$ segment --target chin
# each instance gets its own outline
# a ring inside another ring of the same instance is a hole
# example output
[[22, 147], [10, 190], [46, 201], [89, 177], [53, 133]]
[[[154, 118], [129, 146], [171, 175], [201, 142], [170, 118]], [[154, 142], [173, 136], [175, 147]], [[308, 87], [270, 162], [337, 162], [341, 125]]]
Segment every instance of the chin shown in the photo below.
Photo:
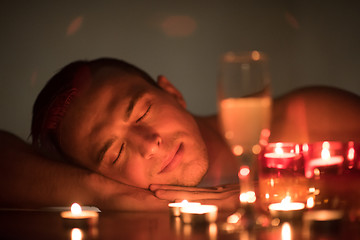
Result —
[[179, 178], [180, 185], [185, 186], [197, 186], [202, 180], [207, 172], [208, 168], [208, 161], [204, 160], [205, 161], [198, 161], [195, 165], [193, 164], [184, 169], [183, 173]]

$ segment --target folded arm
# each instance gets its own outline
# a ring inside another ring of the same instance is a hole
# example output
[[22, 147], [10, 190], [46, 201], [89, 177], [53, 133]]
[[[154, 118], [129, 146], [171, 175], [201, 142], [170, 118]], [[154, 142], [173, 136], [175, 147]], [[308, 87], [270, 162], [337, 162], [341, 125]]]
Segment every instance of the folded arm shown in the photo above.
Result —
[[19, 138], [7, 132], [0, 131], [0, 159], [2, 167], [0, 169], [0, 207], [21, 208], [39, 208], [53, 206], [70, 206], [73, 202], [77, 202], [83, 205], [91, 205], [96, 206], [103, 210], [143, 211], [162, 210], [167, 210], [167, 205], [169, 201], [181, 200], [186, 199], [199, 201], [204, 204], [209, 203], [219, 205], [220, 209], [236, 209], [239, 188], [238, 185], [230, 185], [221, 187], [207, 188], [193, 188], [161, 185], [153, 185], [150, 190], [138, 188], [117, 182], [98, 174], [76, 166], [49, 159], [40, 154], [31, 146]]
[[0, 207], [31, 208], [38, 208], [50, 206], [69, 206], [72, 202], [77, 202], [84, 205], [94, 205], [103, 210], [109, 209], [116, 210], [153, 210], [166, 209], [167, 205], [167, 201], [158, 199], [151, 191], [130, 186], [117, 182], [87, 170], [68, 164], [48, 159], [43, 156], [36, 151], [28, 144], [19, 138], [7, 132], [0, 131], [0, 161], [1, 165], [0, 172]]

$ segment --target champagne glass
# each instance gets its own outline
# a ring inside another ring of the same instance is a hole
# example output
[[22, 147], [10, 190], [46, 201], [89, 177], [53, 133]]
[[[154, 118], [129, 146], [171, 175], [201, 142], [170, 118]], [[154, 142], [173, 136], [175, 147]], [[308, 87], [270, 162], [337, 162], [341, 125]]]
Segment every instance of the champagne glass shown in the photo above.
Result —
[[223, 135], [237, 160], [239, 165], [240, 203], [240, 210], [247, 219], [247, 222], [255, 222], [256, 210], [255, 206], [256, 202], [256, 185], [258, 178], [257, 167], [258, 163], [257, 154], [259, 154], [261, 149], [261, 145], [265, 145], [270, 134], [269, 130], [270, 126], [272, 101], [270, 90], [270, 82], [269, 73], [267, 67], [267, 57], [264, 53], [257, 51], [243, 52], [244, 53], [228, 52], [222, 57], [218, 79], [217, 100]]

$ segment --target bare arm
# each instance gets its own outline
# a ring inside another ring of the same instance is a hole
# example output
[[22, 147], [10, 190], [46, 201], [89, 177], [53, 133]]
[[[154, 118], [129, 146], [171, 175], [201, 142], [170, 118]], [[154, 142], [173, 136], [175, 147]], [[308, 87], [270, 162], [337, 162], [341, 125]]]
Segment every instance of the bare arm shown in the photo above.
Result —
[[122, 184], [104, 177], [95, 173], [67, 164], [51, 160], [44, 157], [38, 153], [29, 145], [17, 137], [4, 131], [0, 131], [0, 161], [1, 165], [0, 170], [0, 207], [35, 208], [50, 206], [69, 206], [72, 202], [77, 202], [84, 205], [94, 205], [103, 210], [109, 209], [122, 210], [153, 210], [166, 209], [167, 201], [161, 200], [155, 197], [149, 190], [137, 188]]

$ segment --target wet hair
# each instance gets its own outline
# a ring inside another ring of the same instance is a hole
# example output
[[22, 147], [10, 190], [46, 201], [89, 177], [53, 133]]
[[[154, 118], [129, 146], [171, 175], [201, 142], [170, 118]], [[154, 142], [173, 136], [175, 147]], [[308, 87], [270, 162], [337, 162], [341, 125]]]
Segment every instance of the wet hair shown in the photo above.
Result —
[[73, 99], [76, 98], [78, 92], [84, 84], [84, 82], [90, 81], [92, 75], [93, 75], [98, 71], [105, 67], [112, 67], [122, 73], [135, 75], [156, 86], [157, 85], [152, 77], [144, 71], [133, 65], [122, 60], [111, 58], [101, 58], [89, 61], [83, 60], [72, 62], [64, 67], [49, 80], [39, 94], [33, 106], [31, 132], [32, 144], [47, 154], [56, 154], [62, 159], [64, 155], [60, 148], [58, 140], [58, 127]]

